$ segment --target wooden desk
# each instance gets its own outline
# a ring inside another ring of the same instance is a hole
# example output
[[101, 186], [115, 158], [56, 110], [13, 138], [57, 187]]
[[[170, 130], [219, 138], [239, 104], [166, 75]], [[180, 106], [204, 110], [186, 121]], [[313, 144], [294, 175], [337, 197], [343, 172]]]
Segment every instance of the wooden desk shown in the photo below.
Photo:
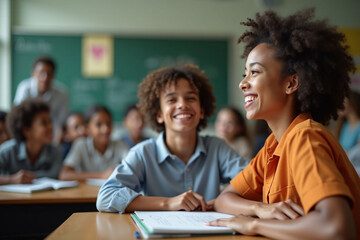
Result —
[[[69, 218], [59, 227], [46, 238], [48, 240], [87, 239], [85, 240], [98, 239], [108, 239], [127, 240], [136, 239], [134, 233], [134, 232], [138, 230], [135, 224], [132, 220], [129, 214], [106, 213], [94, 212], [89, 213], [75, 213]], [[220, 239], [231, 240], [265, 240], [268, 238], [260, 237], [254, 237], [238, 235], [222, 235], [220, 236], [211, 236], [187, 238], [176, 238], [176, 240], [203, 240], [207, 239], [216, 240]], [[170, 239], [174, 240], [175, 238]]]
[[96, 186], [91, 186], [80, 182], [78, 187], [72, 188], [55, 190], [35, 193], [30, 194], [22, 193], [0, 192], [0, 223], [1, 229], [0, 234], [0, 238], [13, 239], [18, 238], [27, 239], [25, 238], [38, 239], [43, 239], [75, 212], [86, 212], [97, 211], [95, 204], [99, 188]]

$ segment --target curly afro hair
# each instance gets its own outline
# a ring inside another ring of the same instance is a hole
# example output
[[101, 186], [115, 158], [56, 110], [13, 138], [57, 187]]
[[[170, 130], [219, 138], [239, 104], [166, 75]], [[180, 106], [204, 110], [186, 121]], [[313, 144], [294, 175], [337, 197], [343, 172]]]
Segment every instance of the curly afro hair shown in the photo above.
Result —
[[139, 85], [138, 95], [139, 99], [139, 103], [137, 105], [140, 110], [144, 115], [146, 119], [150, 124], [153, 129], [159, 132], [163, 131], [165, 128], [164, 124], [159, 124], [157, 121], [157, 114], [160, 109], [160, 94], [168, 85], [177, 84], [178, 79], [182, 78], [186, 79], [195, 90], [199, 93], [200, 105], [204, 110], [204, 119], [201, 119], [197, 128], [198, 131], [207, 126], [208, 119], [213, 113], [215, 109], [215, 100], [209, 78], [206, 76], [204, 71], [200, 71], [198, 67], [191, 64], [180, 67], [165, 67], [154, 71], [147, 75]]
[[314, 16], [314, 9], [310, 8], [297, 12], [290, 16], [282, 18], [272, 11], [267, 11], [261, 16], [258, 12], [255, 19], [249, 19], [241, 24], [249, 27], [252, 29], [242, 34], [238, 40], [239, 43], [245, 43], [245, 48], [242, 57], [246, 57], [254, 47], [261, 43], [267, 43], [275, 47], [276, 54], [276, 58], [284, 62], [283, 74], [288, 75], [297, 74], [299, 78], [299, 88], [297, 92], [296, 109], [296, 113], [310, 113], [315, 120], [325, 125], [328, 124], [331, 118], [338, 119], [337, 109], [343, 109], [344, 97], [348, 95], [350, 78], [348, 74], [356, 70], [352, 58], [347, 52], [348, 47], [345, 43], [345, 38], [344, 34], [337, 32], [336, 28], [328, 24], [327, 20], [313, 20]]
[[23, 130], [25, 127], [30, 128], [36, 115], [41, 112], [50, 112], [50, 108], [48, 104], [44, 101], [35, 97], [34, 99], [29, 99], [25, 100], [20, 104], [12, 108], [6, 119], [7, 127], [12, 137], [19, 141], [25, 141], [26, 139], [23, 133]]

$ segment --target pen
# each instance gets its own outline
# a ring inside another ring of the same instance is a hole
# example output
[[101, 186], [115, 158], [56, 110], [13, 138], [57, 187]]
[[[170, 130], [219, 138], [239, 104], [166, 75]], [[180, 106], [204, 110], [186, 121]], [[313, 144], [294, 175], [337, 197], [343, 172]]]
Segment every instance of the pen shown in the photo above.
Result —
[[140, 235], [138, 231], [136, 231], [134, 232], [135, 236], [136, 239], [140, 239]]

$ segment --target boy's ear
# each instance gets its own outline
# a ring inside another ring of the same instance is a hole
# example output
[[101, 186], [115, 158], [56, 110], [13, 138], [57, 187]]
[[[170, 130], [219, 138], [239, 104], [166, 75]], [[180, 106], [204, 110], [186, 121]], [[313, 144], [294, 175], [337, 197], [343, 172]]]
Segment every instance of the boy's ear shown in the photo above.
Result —
[[291, 94], [292, 94], [298, 90], [299, 86], [299, 79], [297, 74], [292, 74], [294, 75], [289, 76], [287, 80], [286, 91], [285, 89], [286, 94], [290, 95]]
[[30, 130], [29, 132], [30, 128], [26, 127], [23, 127], [22, 132], [22, 133], [25, 137], [27, 139], [29, 138], [29, 134]]
[[158, 110], [157, 115], [157, 121], [159, 124], [163, 124], [164, 122], [163, 116], [162, 115], [161, 110]]

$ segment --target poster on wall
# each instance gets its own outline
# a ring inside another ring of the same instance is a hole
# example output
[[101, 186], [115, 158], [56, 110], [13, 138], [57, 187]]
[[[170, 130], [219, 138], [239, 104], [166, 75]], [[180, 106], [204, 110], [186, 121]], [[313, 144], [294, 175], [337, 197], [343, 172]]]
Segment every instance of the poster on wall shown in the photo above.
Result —
[[350, 84], [351, 89], [360, 93], [360, 29], [358, 28], [341, 28], [340, 31], [344, 33], [346, 37], [346, 41], [350, 48], [349, 49], [349, 53], [353, 58], [356, 67], [356, 71], [355, 73], [351, 75], [351, 86]]
[[85, 35], [82, 39], [82, 73], [84, 77], [89, 78], [107, 78], [113, 76], [114, 68], [113, 37], [108, 35]]

